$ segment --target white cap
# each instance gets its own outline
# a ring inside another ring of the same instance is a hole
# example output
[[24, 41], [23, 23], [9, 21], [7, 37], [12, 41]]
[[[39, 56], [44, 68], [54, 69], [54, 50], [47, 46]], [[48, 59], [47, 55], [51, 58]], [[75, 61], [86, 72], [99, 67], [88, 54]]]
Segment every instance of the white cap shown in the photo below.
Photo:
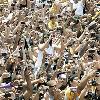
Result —
[[2, 75], [2, 78], [6, 78], [10, 77], [10, 73], [6, 72], [5, 71]]
[[59, 78], [66, 79], [66, 75], [65, 74], [61, 74], [60, 76], [61, 77]]

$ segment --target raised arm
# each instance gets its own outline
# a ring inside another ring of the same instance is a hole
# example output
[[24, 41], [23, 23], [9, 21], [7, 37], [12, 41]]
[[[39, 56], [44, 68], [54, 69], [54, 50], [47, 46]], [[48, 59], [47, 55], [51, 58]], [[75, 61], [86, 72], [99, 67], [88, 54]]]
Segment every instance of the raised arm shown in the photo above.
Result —
[[52, 38], [51, 39], [51, 34], [49, 38], [41, 47], [39, 45], [39, 49], [43, 51], [43, 50], [49, 46], [49, 43]]
[[83, 77], [80, 83], [77, 88], [78, 92], [80, 93], [85, 87], [90, 78], [94, 77], [96, 75], [96, 71], [94, 70], [90, 70], [88, 74], [84, 76]]
[[29, 75], [27, 67], [24, 72], [25, 79], [27, 83], [27, 89], [23, 95], [25, 99], [25, 100], [29, 100], [32, 95], [32, 86], [31, 81]]

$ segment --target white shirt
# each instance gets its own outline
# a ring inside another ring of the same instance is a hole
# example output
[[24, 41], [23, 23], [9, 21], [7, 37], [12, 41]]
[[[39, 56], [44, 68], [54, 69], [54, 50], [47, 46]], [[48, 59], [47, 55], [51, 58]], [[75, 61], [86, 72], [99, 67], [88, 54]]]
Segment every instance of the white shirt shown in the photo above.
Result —
[[35, 64], [34, 70], [35, 80], [36, 78], [42, 64], [43, 56], [43, 52], [40, 50], [38, 50], [38, 54], [36, 63]]
[[53, 47], [49, 45], [49, 47], [45, 49], [46, 53], [53, 56], [54, 54], [54, 48]]
[[75, 15], [82, 16], [83, 16], [83, 12], [84, 6], [82, 1], [78, 1], [78, 3], [76, 5], [73, 0], [69, 0], [71, 1], [72, 4], [73, 2], [73, 9], [77, 9], [75, 11]]
[[40, 68], [42, 64], [43, 56], [43, 52], [39, 50], [38, 53], [37, 60], [35, 64], [35, 68]]
[[43, 2], [41, 1], [43, 0], [36, 0], [35, 4], [38, 6], [42, 6], [40, 5], [45, 4], [47, 3], [47, 0]]

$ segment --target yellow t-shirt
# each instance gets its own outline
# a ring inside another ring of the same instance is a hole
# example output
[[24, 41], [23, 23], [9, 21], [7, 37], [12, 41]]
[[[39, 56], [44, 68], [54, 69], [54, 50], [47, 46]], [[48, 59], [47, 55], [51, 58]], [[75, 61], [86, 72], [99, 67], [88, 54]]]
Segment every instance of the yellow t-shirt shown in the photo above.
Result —
[[51, 30], [55, 30], [53, 29], [57, 28], [58, 24], [59, 23], [55, 21], [54, 23], [50, 20], [48, 23], [48, 28]]
[[72, 98], [74, 95], [73, 93], [72, 95], [70, 88], [68, 88], [65, 92], [65, 96], [66, 100], [72, 100]]
[[60, 10], [60, 9], [59, 5], [54, 3], [50, 9], [49, 8], [50, 13], [54, 14], [58, 14]]
[[76, 100], [77, 96], [78, 98], [78, 93], [74, 93], [70, 91], [72, 90], [69, 88], [68, 87], [65, 91], [65, 100]]

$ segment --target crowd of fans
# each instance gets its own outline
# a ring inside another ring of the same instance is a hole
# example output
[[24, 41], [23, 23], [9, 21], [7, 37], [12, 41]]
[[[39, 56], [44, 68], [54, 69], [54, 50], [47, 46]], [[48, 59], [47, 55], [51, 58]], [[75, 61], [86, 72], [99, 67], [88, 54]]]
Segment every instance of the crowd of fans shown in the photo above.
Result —
[[0, 9], [0, 100], [100, 100], [100, 0], [8, 0], [5, 6], [4, 0], [1, 0]]

